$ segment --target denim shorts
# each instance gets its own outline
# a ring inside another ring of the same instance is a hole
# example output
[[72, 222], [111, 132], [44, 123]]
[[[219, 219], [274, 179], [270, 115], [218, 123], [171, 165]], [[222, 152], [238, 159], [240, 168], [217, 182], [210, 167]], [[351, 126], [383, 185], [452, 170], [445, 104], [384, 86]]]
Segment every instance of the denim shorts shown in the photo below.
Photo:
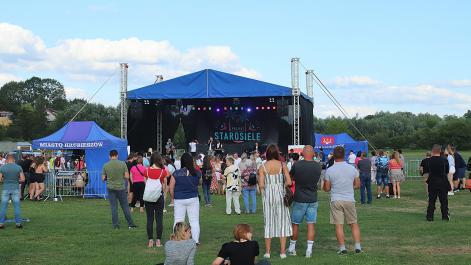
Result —
[[380, 186], [382, 185], [387, 186], [389, 183], [389, 178], [387, 170], [386, 172], [381, 171], [377, 171], [376, 178], [377, 185]]
[[292, 204], [291, 211], [291, 222], [294, 224], [300, 224], [303, 222], [304, 216], [306, 220], [306, 223], [310, 224], [318, 222], [317, 221], [317, 216], [318, 202], [310, 203], [302, 203], [294, 201]]

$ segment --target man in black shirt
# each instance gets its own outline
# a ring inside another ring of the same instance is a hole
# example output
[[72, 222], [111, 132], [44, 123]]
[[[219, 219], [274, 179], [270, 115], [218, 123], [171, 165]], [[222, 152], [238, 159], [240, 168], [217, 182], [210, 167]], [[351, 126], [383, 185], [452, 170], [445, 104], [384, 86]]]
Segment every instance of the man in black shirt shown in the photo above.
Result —
[[32, 163], [32, 160], [30, 156], [29, 155], [27, 156], [23, 156], [21, 160], [20, 160], [18, 164], [22, 169], [24, 173], [25, 177], [25, 181], [20, 183], [21, 187], [20, 188], [21, 195], [20, 196], [20, 200], [23, 200], [25, 195], [24, 192], [25, 188], [27, 183], [29, 183], [30, 175], [30, 167]]
[[291, 218], [293, 229], [293, 234], [290, 241], [290, 245], [288, 251], [290, 255], [296, 255], [295, 247], [298, 236], [298, 228], [305, 218], [306, 220], [308, 233], [307, 238], [307, 244], [306, 257], [311, 257], [312, 253], [312, 248], [314, 241], [314, 237], [315, 233], [314, 226], [317, 220], [317, 210], [318, 206], [317, 199], [317, 185], [319, 181], [322, 169], [321, 164], [313, 160], [314, 154], [314, 150], [312, 146], [308, 145], [304, 147], [303, 152], [304, 159], [293, 164], [290, 174], [291, 178], [295, 181], [295, 186], [294, 201], [291, 208]]
[[449, 182], [447, 178], [447, 174], [449, 171], [449, 165], [448, 161], [440, 156], [441, 146], [439, 145], [434, 145], [432, 151], [432, 156], [428, 160], [429, 164], [425, 166], [429, 173], [429, 177], [427, 181], [428, 185], [429, 200], [426, 217], [427, 221], [433, 221], [435, 208], [435, 204], [438, 196], [441, 206], [442, 220], [449, 221], [450, 219], [448, 205], [448, 199], [447, 194], [451, 187]]
[[428, 160], [431, 156], [431, 152], [427, 152], [426, 154], [426, 158], [425, 158], [421, 161], [419, 169], [420, 173], [423, 177], [425, 185], [425, 190], [428, 197], [428, 186], [427, 182], [429, 175], [429, 170], [428, 166], [429, 160]]

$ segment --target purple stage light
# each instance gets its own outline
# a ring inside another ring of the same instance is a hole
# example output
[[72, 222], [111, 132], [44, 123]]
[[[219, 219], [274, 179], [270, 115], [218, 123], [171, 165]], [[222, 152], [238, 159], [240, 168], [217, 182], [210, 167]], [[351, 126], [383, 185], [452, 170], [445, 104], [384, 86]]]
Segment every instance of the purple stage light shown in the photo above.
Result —
[[217, 107], [216, 112], [220, 112], [220, 108], [218, 108]]
[[251, 108], [247, 108], [247, 112], [251, 112], [253, 110]]

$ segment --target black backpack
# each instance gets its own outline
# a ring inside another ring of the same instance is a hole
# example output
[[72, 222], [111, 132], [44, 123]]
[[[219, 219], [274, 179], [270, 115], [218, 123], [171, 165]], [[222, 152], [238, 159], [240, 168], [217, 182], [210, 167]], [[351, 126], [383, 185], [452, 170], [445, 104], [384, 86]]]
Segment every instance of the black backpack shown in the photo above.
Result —
[[205, 180], [209, 182], [212, 181], [212, 176], [213, 178], [212, 171], [211, 169], [206, 169], [204, 172], [204, 176]]

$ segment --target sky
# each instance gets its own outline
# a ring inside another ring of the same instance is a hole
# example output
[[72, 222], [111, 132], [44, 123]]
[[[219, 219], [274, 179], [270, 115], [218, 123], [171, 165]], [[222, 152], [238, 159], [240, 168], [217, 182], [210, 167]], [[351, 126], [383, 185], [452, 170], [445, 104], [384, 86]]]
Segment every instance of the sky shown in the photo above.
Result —
[[[119, 62], [129, 63], [129, 90], [152, 84], [157, 73], [168, 79], [207, 68], [219, 70], [286, 86], [291, 86], [290, 59], [298, 56], [302, 64], [300, 71], [301, 88], [305, 88], [304, 68], [313, 69], [351, 116], [372, 114], [378, 111], [409, 111], [415, 113], [433, 113], [441, 115], [463, 115], [471, 106], [471, 1], [267, 1], [86, 1], [32, 1], [9, 1], [1, 4], [0, 21], [0, 85], [13, 80], [22, 80], [34, 76], [57, 79], [64, 84], [68, 98], [88, 98], [111, 77], [92, 101], [108, 105], [117, 105], [119, 101]], [[342, 115], [316, 85], [314, 91], [314, 114], [319, 117]]]

